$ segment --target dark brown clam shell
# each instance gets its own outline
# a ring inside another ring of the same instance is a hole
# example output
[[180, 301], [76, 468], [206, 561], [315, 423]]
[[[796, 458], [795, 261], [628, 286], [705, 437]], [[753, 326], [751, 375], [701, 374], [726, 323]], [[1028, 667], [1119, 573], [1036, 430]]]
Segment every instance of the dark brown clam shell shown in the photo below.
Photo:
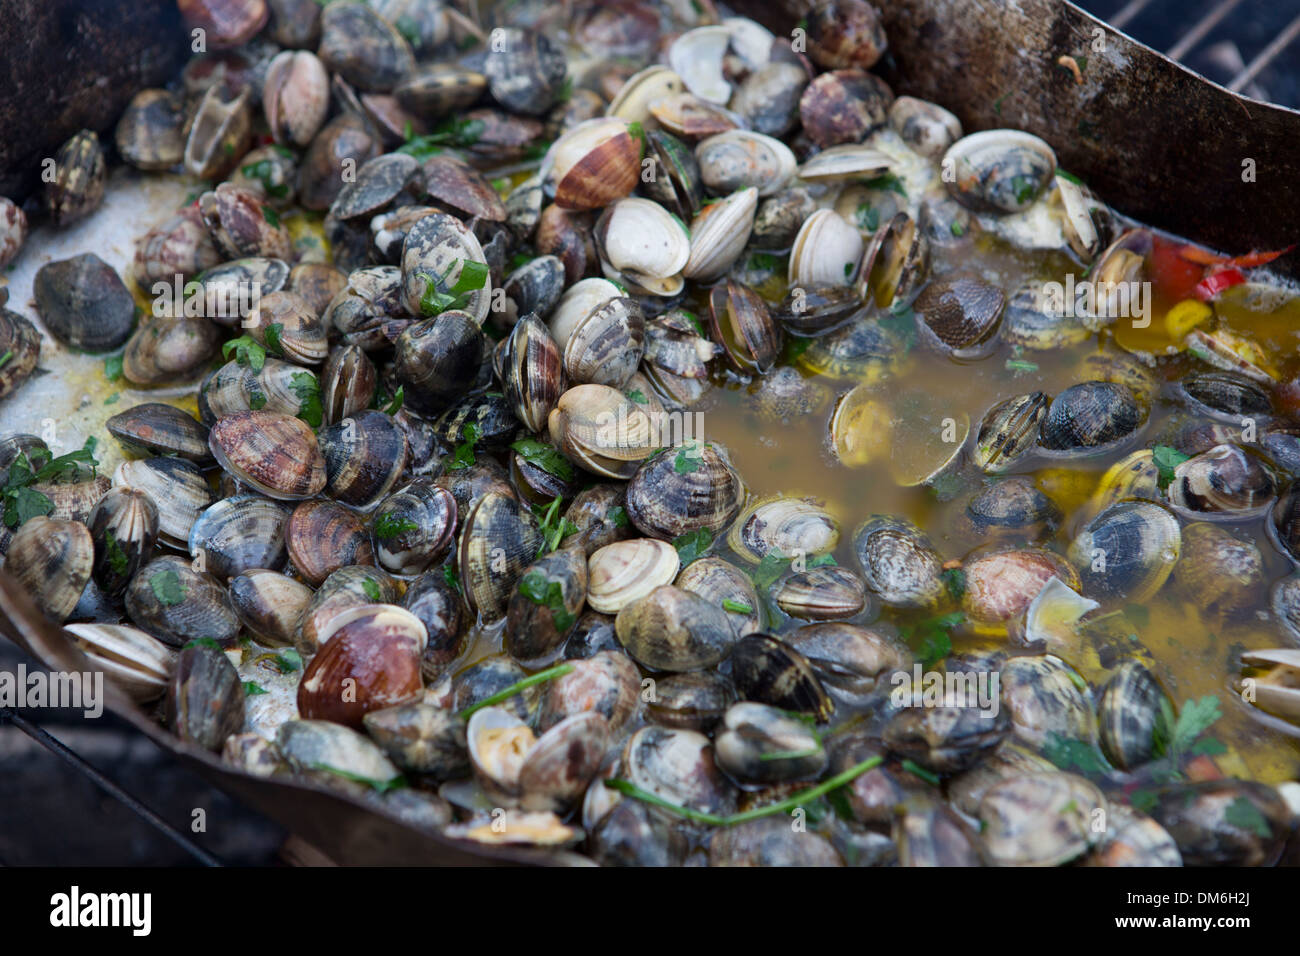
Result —
[[335, 502], [326, 500], [313, 500], [300, 503], [289, 517], [285, 532], [285, 541], [290, 560], [303, 579], [312, 586], [318, 587], [335, 571], [345, 566], [373, 564], [374, 554], [369, 532], [362, 520], [352, 511]]
[[958, 274], [934, 280], [917, 297], [913, 305], [919, 328], [928, 342], [941, 351], [963, 357], [976, 354], [990, 341], [997, 329], [1006, 301], [1002, 290], [973, 275]]
[[819, 76], [805, 89], [800, 99], [800, 116], [805, 132], [813, 143], [822, 148], [841, 144], [861, 142], [868, 134], [886, 123], [894, 95], [885, 82], [873, 74], [855, 68], [830, 71]]

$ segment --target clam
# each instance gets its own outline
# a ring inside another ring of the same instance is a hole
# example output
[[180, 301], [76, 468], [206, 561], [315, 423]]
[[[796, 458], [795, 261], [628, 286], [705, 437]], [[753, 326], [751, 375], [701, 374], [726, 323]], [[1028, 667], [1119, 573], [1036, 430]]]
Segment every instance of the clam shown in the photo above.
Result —
[[731, 102], [731, 108], [756, 132], [772, 136], [781, 136], [791, 131], [799, 120], [799, 100], [809, 81], [808, 75], [800, 64], [781, 60], [772, 60], [751, 72], [736, 86]]
[[767, 198], [760, 203], [757, 209], [750, 242], [755, 248], [782, 250], [791, 247], [804, 221], [816, 210], [817, 206], [808, 189], [800, 187], [792, 187]]
[[394, 573], [406, 575], [420, 574], [446, 556], [454, 539], [457, 516], [456, 501], [449, 491], [422, 480], [411, 483], [391, 494], [380, 503], [372, 520], [376, 556], [379, 564]]
[[725, 813], [735, 808], [736, 798], [734, 788], [720, 772], [716, 764], [713, 746], [705, 735], [691, 730], [648, 726], [634, 733], [624, 746], [622, 761], [625, 778], [635, 786], [675, 805], [706, 813]]
[[560, 93], [566, 77], [567, 67], [564, 53], [543, 33], [508, 27], [495, 32], [484, 65], [491, 95], [500, 105], [513, 112], [537, 115], [546, 112]]
[[147, 633], [129, 625], [101, 624], [68, 624], [63, 630], [73, 636], [73, 644], [86, 655], [91, 664], [102, 672], [134, 701], [144, 704], [157, 700], [165, 692], [176, 663], [176, 652]]
[[625, 607], [648, 596], [656, 588], [673, 582], [677, 575], [680, 564], [675, 548], [666, 542], [647, 538], [636, 538], [609, 544], [595, 551], [588, 560], [586, 601], [593, 610], [608, 614], [617, 614]]
[[321, 14], [321, 37], [318, 55], [328, 69], [361, 90], [379, 92], [391, 91], [414, 67], [414, 56], [407, 41], [397, 29], [366, 4], [355, 2], [330, 4]]
[[727, 543], [740, 556], [748, 561], [759, 562], [770, 553], [797, 558], [810, 558], [833, 551], [839, 542], [839, 522], [820, 500], [810, 497], [789, 497], [778, 495], [761, 499], [748, 506], [740, 513], [728, 534]]
[[434, 301], [442, 296], [464, 303], [453, 306], [471, 315], [480, 326], [487, 315], [492, 293], [491, 278], [482, 247], [472, 231], [453, 216], [441, 213], [432, 213], [416, 221], [407, 234], [402, 251], [403, 298], [407, 311], [413, 315], [428, 315], [443, 311]]
[[239, 623], [232, 610], [227, 593], [214, 577], [194, 570], [186, 559], [168, 555], [155, 558], [142, 568], [131, 581], [125, 593], [125, 609], [133, 623], [173, 647], [182, 647], [196, 639], [209, 639], [221, 644], [231, 644], [238, 634]]
[[635, 372], [643, 354], [644, 336], [644, 315], [637, 301], [629, 297], [619, 296], [608, 300], [591, 311], [572, 328], [563, 348], [564, 369], [569, 380], [577, 384], [595, 384], [621, 388]]
[[140, 169], [150, 171], [166, 170], [181, 164], [185, 145], [184, 129], [185, 119], [183, 101], [178, 95], [163, 89], [143, 89], [132, 97], [116, 126], [115, 139], [119, 154], [132, 165]]
[[365, 714], [410, 700], [418, 694], [422, 685], [419, 662], [427, 637], [423, 624], [411, 613], [394, 605], [368, 604], [341, 611], [329, 620], [319, 635], [320, 649], [305, 669], [297, 693], [298, 710], [304, 719], [323, 719], [360, 729]]
[[665, 675], [655, 680], [654, 693], [647, 704], [646, 715], [653, 723], [670, 728], [708, 732], [721, 720], [723, 715], [736, 699], [736, 692], [729, 679], [715, 672], [705, 671], [693, 671], [684, 673]]
[[545, 431], [548, 416], [563, 392], [563, 360], [560, 352], [541, 320], [534, 314], [527, 314], [517, 322], [507, 340], [502, 362], [502, 384], [506, 396], [513, 406], [516, 416], [533, 432]]
[[1096, 730], [1091, 702], [1078, 685], [1084, 682], [1066, 663], [1051, 655], [1012, 658], [1003, 665], [1000, 675], [1002, 705], [1010, 715], [1015, 736], [1038, 749], [1054, 736], [1061, 739], [1091, 741]]
[[855, 280], [862, 258], [864, 247], [860, 232], [832, 209], [820, 209], [805, 221], [796, 238], [790, 253], [787, 278], [791, 286], [807, 290], [851, 284]]
[[290, 515], [290, 508], [281, 502], [251, 494], [242, 494], [219, 500], [201, 513], [191, 526], [188, 542], [189, 552], [194, 559], [194, 567], [225, 580], [255, 568], [279, 570], [286, 562], [285, 527]]
[[213, 501], [213, 495], [206, 479], [197, 466], [187, 460], [171, 458], [154, 458], [126, 461], [119, 465], [113, 476], [113, 486], [134, 488], [147, 495], [157, 505], [159, 538], [164, 542], [180, 548], [187, 548], [192, 527], [199, 516]]
[[243, 319], [242, 326], [248, 335], [266, 346], [269, 352], [296, 364], [309, 366], [321, 364], [329, 354], [328, 329], [302, 297], [293, 292], [279, 291], [262, 296], [257, 307]]
[[731, 365], [742, 374], [764, 374], [770, 370], [780, 355], [783, 339], [781, 328], [772, 317], [761, 296], [750, 288], [729, 278], [725, 285], [714, 286], [709, 295], [710, 330]]
[[137, 326], [127, 343], [123, 355], [123, 375], [132, 385], [149, 386], [172, 382], [192, 374], [213, 356], [220, 338], [219, 327], [205, 318], [181, 318], [147, 315]]
[[365, 118], [351, 112], [344, 112], [327, 123], [313, 139], [302, 159], [299, 171], [298, 196], [300, 204], [310, 210], [324, 210], [329, 208], [345, 184], [344, 171], [350, 175], [380, 153], [381, 146], [377, 132]]
[[985, 473], [999, 473], [1007, 470], [1035, 444], [1042, 423], [1048, 412], [1050, 400], [1044, 393], [1036, 392], [1025, 395], [1016, 396], [999, 403], [987, 412], [977, 432], [974, 461]]
[[877, 8], [865, 0], [825, 0], [811, 9], [807, 21], [808, 56], [819, 66], [825, 69], [839, 69], [847, 67], [872, 68], [888, 48], [885, 33]]
[[531, 667], [544, 666], [555, 660], [584, 606], [588, 582], [588, 564], [585, 554], [578, 548], [555, 550], [541, 557], [524, 570], [508, 603], [504, 634], [505, 648], [516, 661]]
[[1015, 476], [996, 480], [975, 495], [967, 505], [966, 514], [976, 532], [984, 536], [1015, 540], [1035, 541], [1048, 535], [1059, 525], [1062, 515], [1060, 508], [1027, 477]]
[[1039, 447], [1047, 452], [1061, 455], [1094, 454], [1123, 442], [1140, 428], [1146, 420], [1146, 412], [1131, 389], [1123, 384], [1093, 381], [1071, 386], [1054, 398], [1041, 422], [1039, 432]]
[[668, 449], [642, 462], [626, 487], [626, 514], [636, 528], [650, 537], [671, 541], [687, 533], [704, 529], [712, 535], [720, 533], [737, 513], [743, 496], [743, 486], [737, 473], [716, 448], [706, 443], [688, 443]]
[[187, 24], [202, 34], [213, 47], [218, 49], [241, 46], [254, 38], [268, 22], [269, 8], [265, 0], [188, 0], [181, 0], [178, 4], [182, 16]]
[[420, 164], [413, 156], [403, 153], [388, 153], [373, 158], [356, 170], [354, 175], [348, 178], [330, 206], [330, 215], [337, 220], [350, 220], [375, 214], [403, 196], [420, 190], [424, 184]]
[[85, 253], [70, 259], [49, 262], [38, 269], [33, 282], [33, 295], [37, 311], [49, 333], [64, 344], [80, 350], [95, 352], [111, 351], [121, 347], [130, 336], [135, 323], [135, 305], [131, 295], [115, 270], [93, 253]]
[[783, 611], [793, 617], [811, 620], [831, 620], [854, 617], [865, 609], [868, 603], [865, 584], [859, 575], [848, 569], [832, 565], [814, 568], [792, 575], [781, 585], [776, 594], [776, 602]]
[[427, 685], [439, 679], [450, 664], [460, 655], [465, 643], [466, 617], [458, 589], [448, 582], [449, 576], [444, 568], [433, 570], [422, 575], [409, 585], [402, 600], [402, 606], [419, 618], [426, 628], [428, 638], [421, 660], [421, 671]]
[[94, 563], [95, 549], [91, 534], [84, 525], [78, 522], [36, 516], [23, 523], [13, 535], [5, 555], [5, 569], [32, 598], [43, 613], [58, 624], [64, 621], [72, 612], [90, 579]]
[[815, 373], [829, 375], [836, 378], [856, 380], [868, 386], [877, 385], [890, 379], [900, 370], [905, 347], [899, 337], [876, 320], [858, 316], [842, 327], [813, 341], [800, 358], [800, 365]]
[[751, 233], [758, 200], [758, 190], [749, 186], [701, 209], [690, 224], [691, 249], [689, 258], [682, 271], [683, 276], [701, 282], [710, 282], [724, 275], [741, 255]]
[[285, 50], [271, 60], [264, 83], [262, 101], [268, 125], [276, 142], [301, 147], [308, 145], [324, 123], [329, 107], [329, 76], [323, 64], [314, 54], [303, 50], [293, 51]]
[[561, 209], [600, 209], [631, 193], [639, 180], [642, 141], [627, 121], [612, 117], [586, 121], [566, 133], [553, 144], [542, 163], [542, 179], [553, 186], [555, 202]]
[[792, 713], [812, 715], [819, 722], [826, 722], [834, 712], [834, 704], [827, 694], [811, 664], [803, 654], [778, 638], [765, 634], [755, 633], [739, 638], [731, 649], [730, 659], [732, 679], [743, 700], [762, 702]]
[[103, 200], [107, 168], [103, 148], [96, 133], [90, 130], [82, 130], [59, 147], [53, 159], [53, 178], [45, 182], [44, 205], [55, 225], [65, 226], [85, 217], [95, 210]]
[[448, 710], [417, 701], [371, 711], [363, 717], [363, 725], [368, 735], [375, 740], [393, 762], [406, 771], [430, 775], [438, 780], [463, 776], [469, 769], [465, 722]]
[[311, 589], [295, 579], [276, 571], [254, 568], [232, 577], [228, 585], [231, 605], [241, 625], [253, 633], [260, 642], [274, 647], [293, 646], [301, 617], [312, 597]]
[[306, 608], [302, 611], [294, 646], [305, 657], [316, 654], [331, 620], [342, 611], [373, 603], [395, 603], [399, 597], [397, 581], [382, 569], [366, 566], [347, 566], [334, 571], [311, 596]]
[[[0, 350], [11, 357], [0, 369], [0, 399], [10, 394], [29, 377], [36, 367], [40, 355], [41, 335], [32, 323], [18, 314], [0, 306]], [[4, 208], [0, 208], [1, 216]]]
[[1241, 614], [1262, 604], [1266, 585], [1263, 554], [1253, 542], [1242, 540], [1218, 526], [1202, 522], [1193, 522], [1183, 527], [1179, 560], [1173, 570], [1173, 583], [1184, 598], [1195, 605], [1208, 619], [1219, 619]]
[[609, 102], [606, 115], [637, 123], [646, 124], [652, 121], [651, 109], [656, 102], [683, 92], [685, 88], [681, 78], [672, 70], [660, 64], [653, 64], [629, 77], [622, 85], [617, 95]]
[[326, 474], [325, 493], [344, 504], [362, 511], [370, 511], [387, 495], [407, 467], [408, 449], [404, 433], [391, 415], [369, 409], [320, 429], [317, 439]]
[[488, 86], [488, 78], [481, 72], [453, 63], [433, 63], [419, 66], [403, 78], [393, 89], [394, 98], [402, 107], [423, 120], [433, 120], [474, 105]]
[[117, 487], [106, 492], [92, 509], [86, 521], [95, 545], [95, 560], [91, 576], [103, 592], [112, 597], [120, 596], [137, 570], [152, 557], [159, 529], [159, 511], [152, 498], [140, 489]]
[[958, 273], [931, 282], [917, 297], [913, 305], [920, 335], [932, 348], [957, 358], [973, 358], [987, 353], [993, 345], [1006, 300], [1002, 290], [974, 275]]
[[575, 386], [564, 393], [548, 418], [548, 430], [553, 442], [579, 466], [596, 474], [612, 478], [629, 478], [635, 471], [639, 462], [649, 457], [657, 446], [657, 430], [651, 419], [623, 394], [608, 386], [588, 384]]
[[462, 396], [476, 380], [485, 349], [484, 336], [475, 318], [467, 312], [453, 310], [413, 324], [403, 330], [395, 343], [394, 373], [414, 411], [430, 414], [441, 412]]
[[964, 582], [963, 607], [975, 622], [988, 625], [1002, 624], [1024, 612], [1051, 578], [1056, 577], [1069, 585], [1077, 587], [1078, 579], [1070, 565], [1054, 553], [1043, 549], [1024, 548], [985, 555], [967, 563], [963, 570]]
[[228, 259], [247, 257], [266, 257], [287, 260], [292, 258], [292, 242], [288, 231], [279, 218], [255, 192], [227, 183], [221, 183], [212, 191], [203, 193], [198, 200], [200, 212], [211, 233], [218, 251]]
[[[456, 674], [452, 682], [452, 705], [455, 710], [462, 711], [481, 703], [522, 680], [526, 675], [523, 669], [508, 656], [499, 655], [485, 658]], [[521, 721], [531, 723], [540, 703], [541, 689], [537, 686], [530, 686], [498, 705], [502, 709], [510, 711]]]
[[[1008, 299], [1002, 325], [1001, 338], [1015, 346], [1038, 351], [1048, 351], [1082, 344], [1092, 333], [1083, 323], [1043, 295], [1039, 283], [1025, 282]], [[1087, 378], [1102, 378], [1088, 373]]]
[[164, 704], [167, 724], [180, 739], [211, 751], [220, 751], [227, 737], [239, 731], [243, 724], [245, 690], [236, 670], [222, 650], [202, 644], [184, 647], [179, 655], [168, 687]]
[[1101, 840], [1102, 834], [1093, 824], [1095, 812], [1107, 812], [1108, 804], [1098, 787], [1074, 774], [1055, 772], [1015, 776], [994, 785], [985, 792], [978, 809], [982, 842], [993, 864], [1007, 866], [1055, 866], [1082, 856]]
[[597, 770], [608, 744], [609, 732], [608, 723], [602, 715], [588, 711], [568, 717], [538, 737], [513, 714], [495, 707], [478, 710], [471, 718], [466, 731], [469, 755], [476, 777], [491, 799], [532, 811], [565, 809], [580, 797]]
[[726, 104], [731, 96], [731, 86], [724, 75], [723, 62], [732, 39], [728, 28], [721, 26], [702, 26], [685, 32], [674, 41], [668, 52], [668, 62], [691, 93], [713, 103]]
[[[908, 215], [900, 212], [878, 231], [864, 253], [862, 264], [858, 272], [858, 290], [864, 299], [870, 298], [879, 308], [888, 308], [896, 301], [908, 301], [928, 274], [930, 259], [929, 242], [924, 233]], [[960, 300], [960, 292], [952, 288]]]
[[716, 758], [719, 766], [733, 777], [741, 781], [766, 783], [813, 778], [826, 767], [827, 758], [817, 734], [805, 723], [785, 714], [776, 708], [757, 703], [740, 702], [727, 709], [715, 741]]
[[1275, 480], [1267, 465], [1257, 456], [1234, 444], [1220, 444], [1175, 466], [1172, 479], [1166, 491], [1169, 503], [1180, 512], [1198, 517], [1238, 520], [1264, 513], [1276, 498], [1277, 488]]
[[805, 658], [820, 684], [831, 698], [854, 709], [867, 704], [886, 687], [895, 673], [906, 669], [912, 661], [912, 654], [902, 642], [882, 631], [842, 622], [825, 622], [805, 625], [785, 635], [783, 639], [786, 645]]
[[938, 160], [954, 142], [962, 137], [962, 127], [956, 116], [939, 105], [909, 96], [899, 96], [889, 109], [889, 124], [913, 150], [933, 160]]
[[362, 519], [354, 512], [336, 502], [325, 500], [311, 500], [297, 505], [289, 516], [284, 531], [284, 543], [295, 572], [310, 585], [319, 587], [333, 572], [345, 566], [373, 564], [374, 554], [369, 533]]
[[489, 623], [505, 616], [509, 598], [524, 570], [533, 560], [542, 544], [541, 533], [531, 515], [522, 509], [516, 500], [496, 492], [489, 492], [477, 502], [465, 517], [458, 549], [459, 574], [468, 608]]
[[942, 560], [927, 537], [914, 525], [903, 519], [876, 515], [858, 528], [853, 535], [853, 547], [863, 571], [867, 586], [889, 607], [925, 607], [935, 605], [944, 593], [942, 574]]
[[1233, 779], [1221, 779], [1176, 784], [1157, 791], [1157, 800], [1150, 810], [1151, 816], [1173, 837], [1185, 866], [1270, 866], [1276, 861], [1291, 830], [1292, 813], [1275, 786], [1256, 781]]
[[1101, 747], [1109, 760], [1122, 769], [1131, 770], [1151, 760], [1157, 755], [1158, 739], [1166, 709], [1172, 710], [1172, 703], [1150, 671], [1137, 659], [1128, 659], [1121, 663], [1102, 689], [1098, 705], [1097, 722]]
[[737, 129], [743, 128], [743, 120], [731, 111], [690, 92], [684, 92], [663, 97], [648, 105], [651, 116], [663, 129], [676, 136], [692, 139], [714, 135]]
[[325, 424], [336, 424], [368, 407], [374, 397], [378, 376], [375, 365], [357, 345], [345, 344], [330, 351], [321, 373], [320, 388], [320, 400], [322, 407], [322, 418]]
[[261, 257], [252, 257], [226, 262], [203, 271], [195, 279], [201, 286], [205, 315], [222, 325], [234, 326], [242, 323], [262, 296], [285, 289], [291, 272], [288, 263], [281, 259]]
[[761, 627], [762, 613], [756, 589], [750, 576], [735, 565], [716, 557], [708, 556], [695, 560], [683, 568], [672, 583], [680, 589], [692, 592], [720, 605], [727, 614], [737, 634], [741, 636], [758, 631]]
[[295, 719], [281, 725], [275, 734], [275, 743], [292, 768], [318, 783], [329, 787], [345, 789], [357, 795], [363, 794], [370, 788], [358, 781], [373, 781], [378, 784], [397, 783], [402, 775], [376, 744], [353, 729], [330, 721]]
[[681, 291], [684, 284], [680, 275], [690, 256], [691, 238], [684, 224], [657, 202], [635, 197], [617, 200], [600, 215], [593, 233], [602, 264], [608, 277], [624, 281], [647, 294], [659, 296], [672, 296]]
[[573, 670], [548, 682], [543, 693], [538, 719], [538, 728], [544, 732], [574, 714], [589, 712], [600, 714], [608, 721], [611, 732], [618, 732], [632, 719], [639, 705], [642, 684], [639, 672], [627, 655], [615, 650], [604, 650], [596, 653], [586, 660], [570, 661]]
[[859, 68], [830, 70], [816, 77], [806, 88], [800, 98], [800, 120], [809, 139], [818, 147], [825, 148], [841, 144], [860, 143], [872, 132], [885, 124], [894, 94], [882, 79]]
[[852, 180], [874, 180], [891, 172], [897, 163], [889, 155], [871, 147], [859, 144], [847, 143], [826, 148], [805, 161], [798, 169], [798, 177], [806, 183], [836, 183]]
[[1141, 602], [1155, 594], [1166, 582], [1181, 554], [1182, 538], [1178, 521], [1170, 512], [1154, 502], [1133, 500], [1120, 502], [1101, 512], [1086, 525], [1070, 544], [1068, 555], [1083, 581], [1085, 593], [1106, 599], [1122, 597], [1131, 602]]
[[341, 335], [345, 343], [356, 345], [368, 352], [377, 350], [390, 344], [385, 334], [385, 325], [392, 320], [408, 316], [403, 299], [401, 269], [391, 266], [380, 266], [354, 270], [348, 277], [346, 288], [338, 292], [322, 314], [322, 321]]
[[696, 147], [695, 152], [703, 185], [716, 195], [726, 195], [750, 187], [758, 188], [761, 197], [771, 196], [780, 190], [794, 174], [797, 163], [791, 150], [778, 140], [764, 134], [742, 130], [734, 130], [705, 138]]
[[192, 203], [143, 235], [137, 242], [132, 269], [138, 283], [150, 287], [157, 281], [172, 282], [176, 273], [187, 279], [217, 265], [221, 258], [198, 209]]
[[955, 142], [944, 155], [943, 166], [951, 174], [944, 177], [950, 196], [977, 212], [1016, 213], [1026, 210], [1049, 185], [1056, 173], [1056, 157], [1049, 145], [1031, 134], [1014, 130], [998, 129], [969, 134]]
[[616, 630], [619, 640], [634, 660], [651, 670], [690, 671], [716, 664], [727, 655], [735, 639], [735, 633], [724, 611], [696, 594], [668, 585], [656, 588], [647, 595], [626, 605], [617, 613]]
[[985, 709], [945, 701], [935, 706], [903, 708], [897, 711], [882, 731], [882, 740], [890, 752], [909, 759], [936, 773], [957, 773], [968, 769], [978, 763], [1002, 743], [1010, 730], [1010, 721], [1005, 711], [998, 709], [991, 718]]
[[312, 497], [326, 487], [326, 463], [317, 444], [316, 436], [302, 420], [282, 414], [263, 411], [239, 412], [221, 419], [210, 430], [209, 443], [216, 460], [229, 474], [272, 498], [294, 500]]

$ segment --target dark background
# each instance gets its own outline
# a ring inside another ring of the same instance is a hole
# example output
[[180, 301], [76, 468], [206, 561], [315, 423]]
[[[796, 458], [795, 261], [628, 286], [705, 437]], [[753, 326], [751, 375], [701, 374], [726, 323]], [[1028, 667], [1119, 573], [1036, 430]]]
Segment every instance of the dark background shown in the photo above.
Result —
[[[75, 769], [0, 717], [0, 865], [193, 865], [195, 860], [183, 849]], [[93, 722], [74, 714], [44, 711], [27, 715], [221, 861], [237, 865], [275, 864], [285, 834], [275, 825], [228, 799], [107, 714]], [[1300, 4], [1290, 0], [1241, 0], [1181, 59], [1187, 66], [1224, 85], [1300, 15]], [[1080, 5], [1102, 18], [1111, 19], [1126, 8], [1141, 8], [1122, 25], [1125, 32], [1165, 53], [1209, 14], [1229, 0], [1096, 0]], [[1300, 107], [1300, 40], [1288, 45], [1243, 93], [1291, 107]], [[0, 670], [14, 670], [24, 655], [6, 642], [0, 640]], [[193, 834], [188, 825], [196, 807], [206, 809], [207, 833]]]

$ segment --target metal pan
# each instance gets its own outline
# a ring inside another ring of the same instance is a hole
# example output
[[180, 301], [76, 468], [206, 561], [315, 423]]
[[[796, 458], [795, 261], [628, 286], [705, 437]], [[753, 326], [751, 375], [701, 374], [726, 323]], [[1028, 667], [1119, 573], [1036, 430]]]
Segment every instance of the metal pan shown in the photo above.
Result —
[[[894, 0], [882, 5], [891, 52], [880, 70], [897, 92], [937, 101], [956, 113], [968, 131], [1005, 126], [1027, 129], [1050, 142], [1065, 168], [1085, 179], [1107, 203], [1140, 220], [1230, 252], [1288, 246], [1300, 213], [1300, 113], [1239, 96], [1201, 78], [1063, 0]], [[503, 865], [555, 860], [526, 850], [462, 845], [412, 828], [357, 800], [309, 784], [256, 778], [228, 768], [213, 755], [177, 741], [125, 697], [108, 686], [108, 708], [221, 789], [268, 816], [342, 864]], [[9, 576], [0, 571], [0, 631], [52, 668], [83, 671], [88, 665], [61, 630], [47, 622]], [[177, 203], [175, 189], [141, 197], [128, 181], [118, 190], [130, 236], [139, 235]], [[782, 0], [781, 5], [740, 0], [738, 10], [787, 35], [810, 4], [802, 0]], [[1087, 57], [1082, 84], [1057, 62], [1061, 56]], [[56, 143], [83, 124], [75, 119], [46, 127]], [[51, 407], [20, 392], [17, 400], [40, 407], [30, 418], [49, 416]], [[1279, 271], [1296, 273], [1295, 256], [1278, 260]], [[1242, 176], [1246, 160], [1253, 160], [1254, 182]], [[6, 140], [5, 115], [0, 110], [0, 141]], [[140, 6], [172, 6], [150, 0]], [[106, 123], [117, 114], [104, 110]]]

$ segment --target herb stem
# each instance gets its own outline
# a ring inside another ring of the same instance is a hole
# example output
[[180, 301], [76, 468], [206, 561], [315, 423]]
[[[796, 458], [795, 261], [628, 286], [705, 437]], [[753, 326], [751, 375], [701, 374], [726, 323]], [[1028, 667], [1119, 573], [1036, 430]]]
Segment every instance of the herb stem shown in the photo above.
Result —
[[684, 818], [706, 825], [728, 827], [792, 810], [850, 782], [858, 776], [880, 765], [884, 757], [874, 756], [817, 785], [793, 795], [777, 803], [724, 817], [680, 806], [639, 788], [627, 780], [615, 778], [603, 781], [605, 786], [622, 794], [659, 807]]
[[473, 714], [482, 709], [502, 702], [531, 687], [565, 675], [573, 671], [574, 667], [572, 663], [565, 663], [537, 672], [478, 702], [458, 712], [457, 716], [463, 720], [468, 720]]

